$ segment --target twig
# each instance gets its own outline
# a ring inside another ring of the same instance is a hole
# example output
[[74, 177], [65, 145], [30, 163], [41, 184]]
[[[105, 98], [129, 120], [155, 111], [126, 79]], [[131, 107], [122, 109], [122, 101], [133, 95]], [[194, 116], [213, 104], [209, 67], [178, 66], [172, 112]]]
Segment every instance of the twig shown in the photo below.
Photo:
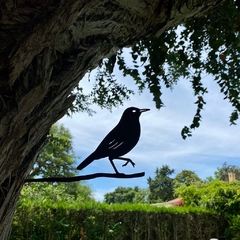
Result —
[[76, 181], [87, 180], [96, 178], [100, 177], [115, 178], [132, 178], [143, 177], [145, 174], [145, 172], [139, 172], [141, 173], [130, 174], [118, 173], [120, 174], [112, 173], [98, 173], [87, 175], [71, 177], [54, 177], [44, 178], [30, 179], [26, 179], [25, 182], [72, 182]]

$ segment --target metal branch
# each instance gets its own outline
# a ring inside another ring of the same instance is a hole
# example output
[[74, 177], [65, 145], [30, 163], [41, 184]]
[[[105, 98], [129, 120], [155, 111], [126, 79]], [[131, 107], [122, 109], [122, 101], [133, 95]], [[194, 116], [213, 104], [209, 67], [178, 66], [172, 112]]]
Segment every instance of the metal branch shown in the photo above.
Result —
[[143, 177], [145, 174], [145, 172], [141, 172], [139, 173], [131, 174], [117, 173], [119, 174], [113, 173], [98, 173], [87, 175], [71, 177], [55, 177], [43, 178], [31, 179], [27, 179], [26, 178], [25, 183], [28, 182], [72, 182], [77, 181], [88, 180], [100, 177], [115, 178], [134, 178]]

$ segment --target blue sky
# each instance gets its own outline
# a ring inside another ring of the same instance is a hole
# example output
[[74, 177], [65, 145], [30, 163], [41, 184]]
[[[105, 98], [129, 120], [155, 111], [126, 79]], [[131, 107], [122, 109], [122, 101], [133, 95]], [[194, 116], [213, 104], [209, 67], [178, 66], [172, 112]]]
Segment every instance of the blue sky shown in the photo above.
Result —
[[[166, 107], [157, 110], [152, 100], [152, 96], [147, 90], [139, 95], [134, 84], [132, 79], [129, 77], [124, 78], [118, 71], [113, 72], [120, 82], [125, 84], [131, 89], [136, 90], [136, 94], [132, 96], [130, 100], [125, 102], [123, 106], [115, 108], [111, 112], [96, 106], [91, 107], [97, 113], [90, 117], [87, 113], [79, 113], [75, 114], [71, 117], [64, 117], [59, 122], [69, 129], [73, 137], [74, 151], [81, 158], [77, 160], [77, 165], [89, 155], [98, 145], [106, 135], [118, 122], [123, 112], [127, 107], [134, 106], [140, 108], [149, 108], [152, 110], [142, 114], [140, 118], [141, 126], [141, 136], [139, 141], [135, 148], [125, 156], [132, 159], [136, 164], [135, 169], [129, 163], [126, 167], [122, 167], [123, 162], [116, 160], [115, 162], [117, 167], [120, 172], [129, 173], [145, 172], [145, 177], [133, 179], [120, 179], [100, 178], [87, 181], [94, 191], [97, 199], [102, 201], [104, 193], [112, 191], [118, 186], [131, 187], [138, 186], [142, 188], [148, 187], [147, 180], [149, 176], [154, 177], [155, 170], [163, 165], [169, 165], [170, 168], [174, 169], [176, 174], [184, 170], [193, 170], [200, 178], [204, 179], [209, 176], [213, 176], [215, 170], [225, 162], [232, 165], [240, 166], [240, 149], [239, 145], [240, 139], [240, 125], [229, 126], [229, 118], [232, 108], [228, 101], [224, 100], [219, 88], [211, 76], [204, 77], [203, 82], [210, 92], [203, 97], [207, 103], [204, 107], [202, 114], [203, 119], [200, 127], [193, 132], [193, 136], [184, 140], [181, 137], [181, 130], [185, 125], [189, 126], [196, 111], [196, 106], [194, 103], [198, 99], [194, 95], [188, 80], [183, 79], [174, 87], [173, 91], [163, 88], [163, 92], [162, 99]], [[83, 175], [100, 172], [113, 173], [113, 169], [108, 159], [96, 160], [79, 173]], [[79, 84], [87, 93], [91, 88], [95, 73], [93, 72], [91, 76], [92, 81], [89, 82], [86, 77]]]

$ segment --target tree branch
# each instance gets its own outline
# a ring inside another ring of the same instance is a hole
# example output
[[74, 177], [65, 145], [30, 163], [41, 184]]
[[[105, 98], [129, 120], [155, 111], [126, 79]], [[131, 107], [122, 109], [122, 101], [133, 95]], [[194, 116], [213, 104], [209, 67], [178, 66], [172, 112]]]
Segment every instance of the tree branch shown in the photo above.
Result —
[[71, 177], [62, 177], [64, 178], [56, 177], [43, 178], [31, 179], [27, 179], [26, 178], [25, 183], [28, 182], [72, 182], [77, 181], [88, 180], [100, 177], [115, 178], [132, 178], [143, 177], [145, 174], [145, 172], [139, 172], [141, 173], [130, 174], [118, 173], [120, 174], [113, 173], [115, 174], [109, 173], [98, 173], [87, 175]]

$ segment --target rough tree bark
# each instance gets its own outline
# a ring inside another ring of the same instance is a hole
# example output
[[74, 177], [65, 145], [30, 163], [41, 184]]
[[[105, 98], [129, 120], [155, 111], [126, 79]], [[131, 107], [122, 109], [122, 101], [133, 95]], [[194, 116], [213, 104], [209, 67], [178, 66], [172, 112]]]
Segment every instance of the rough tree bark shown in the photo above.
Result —
[[11, 224], [21, 187], [42, 147], [45, 143], [46, 137], [51, 125], [64, 115], [74, 99], [71, 91], [88, 71], [96, 67], [103, 58], [112, 56], [119, 48], [132, 45], [141, 39], [159, 36], [165, 30], [182, 22], [191, 17], [198, 17], [215, 8], [223, 0], [100, 0], [50, 0], [46, 1], [38, 0], [1, 0], [0, 5], [0, 239], [8, 240], [11, 232]]

